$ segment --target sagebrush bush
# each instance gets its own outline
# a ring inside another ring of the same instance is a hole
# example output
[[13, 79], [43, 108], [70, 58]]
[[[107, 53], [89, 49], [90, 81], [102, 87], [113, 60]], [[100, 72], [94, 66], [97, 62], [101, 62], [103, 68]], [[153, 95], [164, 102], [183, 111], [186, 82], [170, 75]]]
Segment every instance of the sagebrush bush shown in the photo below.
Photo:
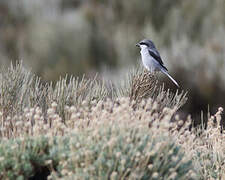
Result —
[[191, 156], [193, 160], [195, 168], [198, 172], [198, 178], [203, 180], [204, 179], [225, 179], [225, 164], [224, 166], [225, 156], [224, 131], [221, 127], [222, 121], [221, 115], [224, 109], [220, 107], [217, 112], [213, 115], [208, 117], [207, 129], [200, 128], [191, 132], [186, 132], [179, 137], [178, 143], [182, 145]]
[[193, 169], [191, 160], [186, 159], [180, 147], [176, 146], [172, 140], [162, 136], [156, 137], [149, 132], [148, 129], [134, 127], [133, 129], [118, 127], [116, 124], [116, 126], [100, 128], [98, 130], [88, 131], [88, 133], [83, 136], [79, 132], [70, 142], [70, 150], [66, 156], [60, 161], [61, 169], [60, 173], [51, 173], [52, 178], [61, 176], [67, 179], [142, 179], [158, 179], [159, 177], [170, 178], [191, 179], [195, 177], [188, 177]]
[[47, 109], [51, 106], [52, 102], [58, 102], [57, 111], [64, 119], [64, 107], [67, 105], [79, 105], [85, 100], [89, 102], [92, 100], [97, 100], [105, 99], [108, 94], [108, 92], [104, 85], [104, 82], [97, 81], [96, 77], [93, 79], [88, 79], [84, 77], [80, 78], [66, 76], [65, 78], [61, 78], [54, 86], [53, 83], [43, 83], [40, 78], [36, 76], [29, 70], [25, 68], [21, 62], [18, 62], [15, 66], [11, 65], [9, 68], [1, 67], [0, 80], [0, 104], [2, 112], [4, 117], [9, 116], [13, 117], [16, 114], [21, 114], [26, 107], [39, 107], [43, 112], [47, 112]]
[[146, 98], [151, 98], [154, 100], [159, 101], [162, 108], [167, 107], [182, 106], [186, 101], [186, 94], [183, 92], [174, 94], [168, 90], [161, 89], [157, 88], [156, 79], [154, 75], [147, 72], [139, 71], [131, 73], [130, 77], [126, 81], [126, 85], [115, 89], [106, 86], [106, 82], [102, 80], [98, 80], [96, 75], [93, 79], [83, 77], [79, 78], [71, 76], [62, 78], [54, 84], [52, 83], [43, 83], [40, 78], [36, 76], [29, 70], [25, 68], [21, 62], [19, 62], [14, 66], [12, 65], [8, 68], [1, 68], [0, 79], [0, 105], [4, 118], [8, 117], [12, 117], [20, 114], [24, 111], [26, 107], [38, 107], [45, 114], [44, 119], [46, 118], [47, 109], [50, 108], [52, 103], [56, 101], [57, 105], [56, 112], [60, 115], [63, 120], [65, 120], [65, 106], [80, 106], [84, 100], [89, 105], [93, 101], [99, 101], [108, 98], [116, 99], [118, 97], [129, 97], [133, 100], [139, 100]]
[[49, 175], [49, 170], [47, 166], [47, 162], [51, 160], [52, 164], [57, 163], [56, 158], [57, 160], [57, 153], [50, 152], [51, 147], [53, 149], [51, 144], [49, 143], [47, 138], [43, 137], [39, 137], [35, 138], [25, 138], [9, 140], [6, 141], [2, 140], [0, 142], [0, 179], [27, 179], [32, 177], [36, 175], [39, 171], [41, 175], [40, 178]]
[[108, 88], [102, 80], [92, 79], [78, 79], [72, 76], [68, 82], [68, 77], [60, 79], [55, 85], [51, 83], [43, 83], [40, 79], [24, 68], [21, 63], [8, 69], [2, 69], [0, 74], [1, 82], [0, 136], [0, 179], [25, 179], [39, 177], [54, 179], [174, 179], [224, 179], [224, 173], [224, 133], [221, 126], [222, 120], [221, 116], [223, 109], [219, 108], [218, 112], [213, 116], [209, 116], [207, 129], [188, 131], [192, 121], [190, 116], [186, 119], [182, 119], [175, 113], [186, 101], [186, 96], [184, 92], [174, 94], [157, 86], [157, 80], [154, 75], [142, 71], [128, 75], [127, 86]]
[[[41, 172], [46, 175], [50, 174], [49, 179], [91, 179], [157, 179], [161, 177], [168, 179], [195, 179], [195, 172], [193, 168], [191, 159], [185, 156], [186, 152], [182, 150], [181, 146], [177, 146], [172, 137], [168, 136], [169, 118], [164, 118], [164, 122], [155, 122], [151, 131], [149, 131], [147, 118], [136, 121], [132, 121], [124, 114], [123, 121], [119, 120], [119, 113], [109, 123], [106, 118], [102, 119], [95, 119], [96, 123], [85, 127], [75, 128], [68, 128], [71, 130], [62, 136], [56, 136], [49, 133], [45, 136], [40, 137], [39, 133], [31, 137], [24, 137], [8, 140], [1, 140], [0, 147], [0, 158], [1, 162], [0, 169], [1, 178], [5, 178], [14, 179], [18, 177], [25, 179], [36, 176]], [[53, 127], [47, 129], [50, 131], [61, 131]], [[122, 106], [128, 106], [129, 98], [127, 102], [123, 102]], [[171, 116], [173, 111], [167, 110], [168, 116]], [[157, 131], [161, 132], [160, 136]]]

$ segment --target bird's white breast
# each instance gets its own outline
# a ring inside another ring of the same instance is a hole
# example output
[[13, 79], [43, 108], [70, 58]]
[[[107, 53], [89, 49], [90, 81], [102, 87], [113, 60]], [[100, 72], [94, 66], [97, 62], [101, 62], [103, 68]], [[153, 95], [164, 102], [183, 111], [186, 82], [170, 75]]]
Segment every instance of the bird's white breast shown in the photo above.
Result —
[[157, 64], [153, 58], [153, 57], [149, 55], [151, 54], [149, 54], [147, 46], [142, 46], [141, 49], [140, 53], [141, 53], [142, 62], [145, 68], [151, 72], [153, 72], [157, 70]]

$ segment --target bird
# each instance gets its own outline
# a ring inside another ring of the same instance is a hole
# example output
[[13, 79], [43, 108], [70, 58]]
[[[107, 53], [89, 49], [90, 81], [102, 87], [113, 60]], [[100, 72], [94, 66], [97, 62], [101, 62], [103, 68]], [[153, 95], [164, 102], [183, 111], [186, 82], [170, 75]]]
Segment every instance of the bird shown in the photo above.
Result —
[[168, 70], [165, 66], [159, 53], [154, 44], [151, 40], [147, 39], [145, 39], [136, 44], [136, 46], [140, 48], [140, 51], [142, 62], [145, 68], [152, 73], [155, 72], [160, 71], [169, 77], [176, 86], [179, 87], [178, 83], [172, 78], [168, 72]]

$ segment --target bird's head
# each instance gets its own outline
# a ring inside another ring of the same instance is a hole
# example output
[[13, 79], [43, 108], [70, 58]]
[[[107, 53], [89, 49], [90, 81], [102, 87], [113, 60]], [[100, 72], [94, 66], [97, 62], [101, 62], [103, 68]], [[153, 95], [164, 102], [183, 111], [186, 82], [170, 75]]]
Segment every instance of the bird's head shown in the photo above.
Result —
[[136, 44], [137, 47], [142, 48], [146, 47], [151, 48], [155, 48], [155, 45], [154, 44], [151, 40], [145, 39]]

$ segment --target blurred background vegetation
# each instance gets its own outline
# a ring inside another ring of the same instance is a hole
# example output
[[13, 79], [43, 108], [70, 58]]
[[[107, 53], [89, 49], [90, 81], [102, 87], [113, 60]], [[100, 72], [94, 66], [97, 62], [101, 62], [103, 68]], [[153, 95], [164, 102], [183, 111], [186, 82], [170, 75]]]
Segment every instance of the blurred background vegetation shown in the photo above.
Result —
[[[116, 0], [112, 1], [108, 0], [16, 0], [0, 0], [0, 66], [7, 65], [12, 61], [21, 60], [45, 81], [55, 81], [66, 74], [81, 76], [84, 72], [88, 76], [93, 76], [97, 71], [105, 80], [109, 79], [120, 80], [128, 70], [140, 63], [140, 57], [139, 50], [134, 46], [138, 41], [144, 38], [149, 38], [153, 40], [158, 48], [165, 63], [171, 74], [179, 83], [182, 89], [188, 92], [188, 102], [183, 108], [184, 114], [190, 113], [200, 119], [199, 111], [203, 110], [206, 114], [208, 110], [208, 103], [211, 111], [215, 111], [220, 106], [225, 107], [225, 62], [225, 23], [224, 19], [225, 15], [225, 0], [196, 0], [183, 1], [179, 0], [160, 0], [154, 1], [132, 0]], [[174, 85], [168, 80], [164, 76], [160, 76], [160, 82], [165, 82], [167, 87], [175, 90]]]

